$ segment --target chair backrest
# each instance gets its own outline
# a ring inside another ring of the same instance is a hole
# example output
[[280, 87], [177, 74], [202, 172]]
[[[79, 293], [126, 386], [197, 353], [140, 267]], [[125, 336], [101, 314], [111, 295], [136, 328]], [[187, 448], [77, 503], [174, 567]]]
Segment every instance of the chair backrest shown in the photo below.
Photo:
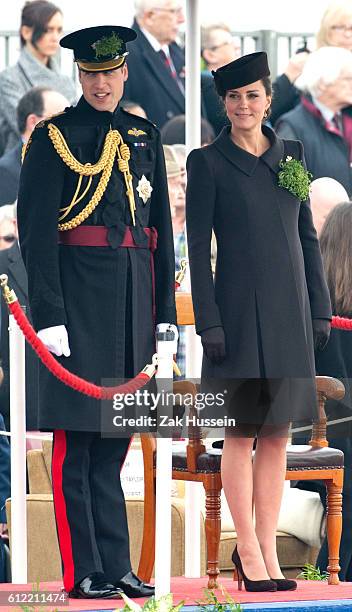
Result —
[[176, 301], [177, 317], [177, 321], [178, 325], [194, 325], [195, 321], [193, 307], [192, 298], [190, 293], [176, 292], [175, 297]]
[[312, 447], [326, 447], [329, 445], [326, 437], [327, 421], [325, 410], [325, 403], [327, 399], [341, 400], [345, 394], [345, 389], [343, 383], [337, 379], [325, 376], [316, 376], [316, 382], [318, 405], [318, 418], [313, 423], [311, 440], [309, 442]]

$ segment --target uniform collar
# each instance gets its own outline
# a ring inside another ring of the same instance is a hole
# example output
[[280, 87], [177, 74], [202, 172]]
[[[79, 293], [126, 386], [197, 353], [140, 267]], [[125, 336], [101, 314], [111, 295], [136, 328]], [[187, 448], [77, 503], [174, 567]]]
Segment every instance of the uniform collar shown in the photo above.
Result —
[[106, 111], [99, 111], [93, 108], [86, 100], [82, 95], [76, 107], [77, 111], [81, 114], [83, 114], [95, 120], [99, 124], [111, 123], [112, 121], [117, 119], [120, 115], [121, 111], [120, 105], [118, 105], [114, 112]]
[[283, 157], [284, 152], [284, 148], [282, 140], [278, 138], [273, 130], [264, 124], [262, 128], [263, 133], [269, 138], [271, 145], [267, 151], [260, 157], [251, 154], [235, 144], [231, 139], [230, 134], [231, 126], [225, 126], [219, 135], [213, 143], [222, 154], [231, 162], [235, 165], [243, 172], [249, 176], [253, 176], [260, 159], [275, 172], [279, 172], [279, 164]]

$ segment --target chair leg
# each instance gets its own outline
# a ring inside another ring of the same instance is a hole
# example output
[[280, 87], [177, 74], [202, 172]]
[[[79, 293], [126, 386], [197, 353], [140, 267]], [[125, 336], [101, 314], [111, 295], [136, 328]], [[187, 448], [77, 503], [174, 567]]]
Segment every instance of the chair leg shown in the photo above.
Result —
[[327, 532], [328, 548], [329, 564], [327, 568], [329, 575], [328, 584], [335, 585], [339, 584], [339, 580], [338, 573], [341, 569], [339, 565], [339, 553], [342, 528], [342, 498], [343, 476], [343, 470], [342, 470], [335, 479], [326, 481], [327, 495]]
[[156, 488], [155, 475], [153, 463], [153, 442], [149, 434], [144, 434], [140, 436], [143, 450], [144, 468], [144, 509], [143, 536], [138, 571], [138, 575], [144, 582], [149, 582], [151, 578], [154, 566], [155, 558], [155, 541], [156, 519]]
[[138, 569], [138, 576], [145, 582], [149, 582], [152, 576], [155, 560], [155, 497], [144, 501], [144, 520], [142, 544]]
[[211, 475], [203, 481], [205, 492], [205, 508], [206, 512], [205, 519], [205, 527], [207, 551], [207, 563], [208, 585], [208, 589], [213, 589], [218, 587], [217, 578], [219, 574], [218, 561], [219, 548], [221, 529], [221, 486], [216, 475]]

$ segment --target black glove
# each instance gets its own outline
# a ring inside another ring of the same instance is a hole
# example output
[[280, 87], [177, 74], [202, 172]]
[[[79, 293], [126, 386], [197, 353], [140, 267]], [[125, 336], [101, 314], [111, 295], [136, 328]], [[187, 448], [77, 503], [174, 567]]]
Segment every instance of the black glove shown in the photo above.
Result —
[[330, 334], [331, 325], [331, 321], [324, 319], [313, 319], [312, 322], [313, 327], [314, 349], [317, 350], [323, 350], [328, 342]]
[[201, 332], [201, 340], [204, 352], [208, 359], [212, 362], [216, 364], [220, 364], [224, 360], [226, 355], [225, 342], [225, 337], [224, 330], [222, 326], [212, 327]]

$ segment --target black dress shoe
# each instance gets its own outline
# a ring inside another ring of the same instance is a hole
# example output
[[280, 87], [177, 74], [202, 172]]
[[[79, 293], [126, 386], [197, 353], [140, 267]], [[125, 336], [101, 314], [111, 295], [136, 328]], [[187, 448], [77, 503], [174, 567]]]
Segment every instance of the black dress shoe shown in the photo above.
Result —
[[276, 583], [277, 589], [277, 591], [297, 590], [297, 583], [295, 580], [282, 578], [278, 579], [272, 578], [271, 580]]
[[[276, 582], [270, 579], [258, 580], [250, 580], [245, 574], [243, 570], [242, 563], [236, 546], [232, 554], [232, 560], [234, 564], [237, 571], [238, 589], [242, 591], [242, 579], [244, 583], [246, 591], [251, 592], [274, 592], [278, 590]], [[235, 575], [234, 578], [235, 581]]]
[[115, 586], [123, 591], [127, 596], [132, 598], [145, 597], [151, 597], [155, 595], [155, 590], [154, 586], [143, 582], [142, 580], [131, 571], [119, 580], [115, 582]]
[[88, 599], [121, 599], [121, 589], [112, 584], [108, 583], [103, 573], [96, 572], [88, 575], [80, 582], [75, 585], [72, 591], [69, 592], [69, 597], [73, 598]]

